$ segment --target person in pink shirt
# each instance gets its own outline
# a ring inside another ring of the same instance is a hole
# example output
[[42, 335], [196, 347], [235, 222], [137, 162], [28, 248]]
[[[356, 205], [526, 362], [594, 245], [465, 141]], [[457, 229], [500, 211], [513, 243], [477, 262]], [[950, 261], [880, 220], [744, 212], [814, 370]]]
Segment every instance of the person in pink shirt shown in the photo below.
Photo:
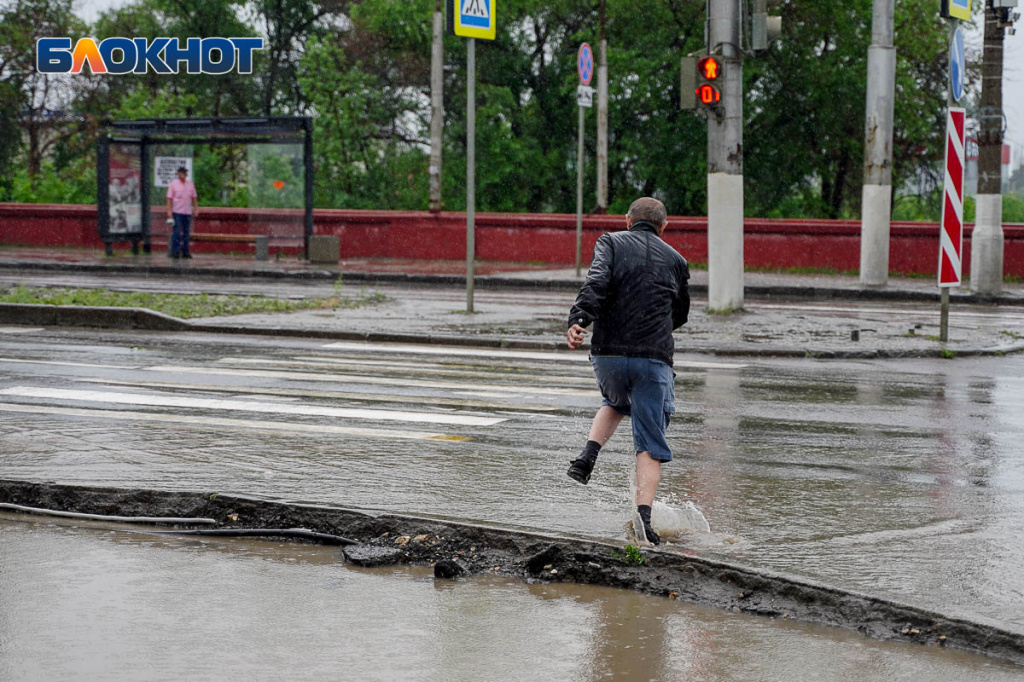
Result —
[[170, 257], [174, 259], [183, 258], [191, 258], [189, 240], [192, 217], [198, 214], [199, 210], [196, 191], [192, 181], [187, 180], [187, 168], [179, 167], [177, 171], [178, 179], [171, 182], [167, 190], [167, 210], [171, 217], [167, 221], [173, 223], [171, 239]]

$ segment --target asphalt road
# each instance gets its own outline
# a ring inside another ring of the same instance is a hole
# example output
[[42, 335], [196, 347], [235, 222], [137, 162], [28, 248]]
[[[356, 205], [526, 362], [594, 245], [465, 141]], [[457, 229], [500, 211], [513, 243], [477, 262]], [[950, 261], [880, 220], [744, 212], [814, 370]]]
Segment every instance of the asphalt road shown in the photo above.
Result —
[[[10, 327], [0, 330], [0, 477], [99, 485], [218, 491], [488, 522], [509, 526], [623, 539], [632, 459], [629, 432], [624, 429], [606, 447], [590, 486], [575, 485], [563, 473], [583, 441], [598, 399], [585, 355], [413, 345], [395, 346], [230, 335], [91, 332]], [[679, 355], [676, 367], [677, 414], [669, 434], [677, 460], [666, 467], [660, 498], [669, 514], [691, 500], [703, 510], [711, 525], [710, 534], [682, 534], [669, 546], [802, 576], [1023, 631], [1024, 487], [1024, 359], [1016, 357], [945, 360], [853, 361], [729, 359]]]

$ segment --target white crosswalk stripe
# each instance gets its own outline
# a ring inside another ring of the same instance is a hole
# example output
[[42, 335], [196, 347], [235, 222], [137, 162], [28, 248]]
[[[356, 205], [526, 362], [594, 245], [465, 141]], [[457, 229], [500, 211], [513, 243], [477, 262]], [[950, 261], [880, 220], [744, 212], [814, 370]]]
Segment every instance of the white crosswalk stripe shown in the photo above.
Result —
[[24, 398], [37, 398], [72, 401], [184, 408], [203, 410], [226, 410], [298, 416], [317, 416], [354, 419], [372, 421], [397, 421], [469, 426], [492, 426], [507, 420], [499, 418], [432, 412], [412, 412], [388, 410], [360, 409], [274, 403], [249, 400], [214, 399], [154, 393], [128, 393], [100, 391], [17, 386], [0, 390], [0, 395]]

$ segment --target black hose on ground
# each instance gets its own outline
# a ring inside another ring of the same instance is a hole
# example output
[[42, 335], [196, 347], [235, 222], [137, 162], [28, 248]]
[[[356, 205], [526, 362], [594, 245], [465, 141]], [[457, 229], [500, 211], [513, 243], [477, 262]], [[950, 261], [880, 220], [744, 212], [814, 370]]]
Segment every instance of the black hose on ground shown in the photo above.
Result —
[[55, 510], [31, 507], [9, 503], [0, 503], [0, 509], [6, 509], [26, 513], [76, 519], [104, 521], [126, 523], [181, 525], [189, 524], [200, 525], [217, 525], [218, 521], [208, 518], [174, 517], [148, 517], [144, 516], [136, 517], [82, 513]]
[[[221, 529], [181, 529], [158, 531], [143, 531], [149, 534], [214, 536], [225, 537], [280, 537], [312, 540], [323, 544], [340, 545], [357, 545], [358, 541], [343, 537], [299, 528], [283, 529], [259, 529], [223, 528]], [[18, 512], [74, 519], [126, 523], [177, 525], [217, 525], [218, 521], [208, 518], [176, 517], [135, 517], [93, 514], [45, 509], [8, 503], [0, 503], [0, 508]]]

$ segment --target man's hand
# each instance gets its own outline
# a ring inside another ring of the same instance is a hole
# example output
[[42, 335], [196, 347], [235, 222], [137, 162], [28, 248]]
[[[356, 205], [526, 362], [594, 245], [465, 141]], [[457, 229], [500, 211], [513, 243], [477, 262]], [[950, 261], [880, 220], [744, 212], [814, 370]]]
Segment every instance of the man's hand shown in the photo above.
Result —
[[578, 349], [582, 344], [587, 333], [586, 329], [577, 324], [573, 324], [567, 331], [567, 341], [569, 349], [574, 350]]

